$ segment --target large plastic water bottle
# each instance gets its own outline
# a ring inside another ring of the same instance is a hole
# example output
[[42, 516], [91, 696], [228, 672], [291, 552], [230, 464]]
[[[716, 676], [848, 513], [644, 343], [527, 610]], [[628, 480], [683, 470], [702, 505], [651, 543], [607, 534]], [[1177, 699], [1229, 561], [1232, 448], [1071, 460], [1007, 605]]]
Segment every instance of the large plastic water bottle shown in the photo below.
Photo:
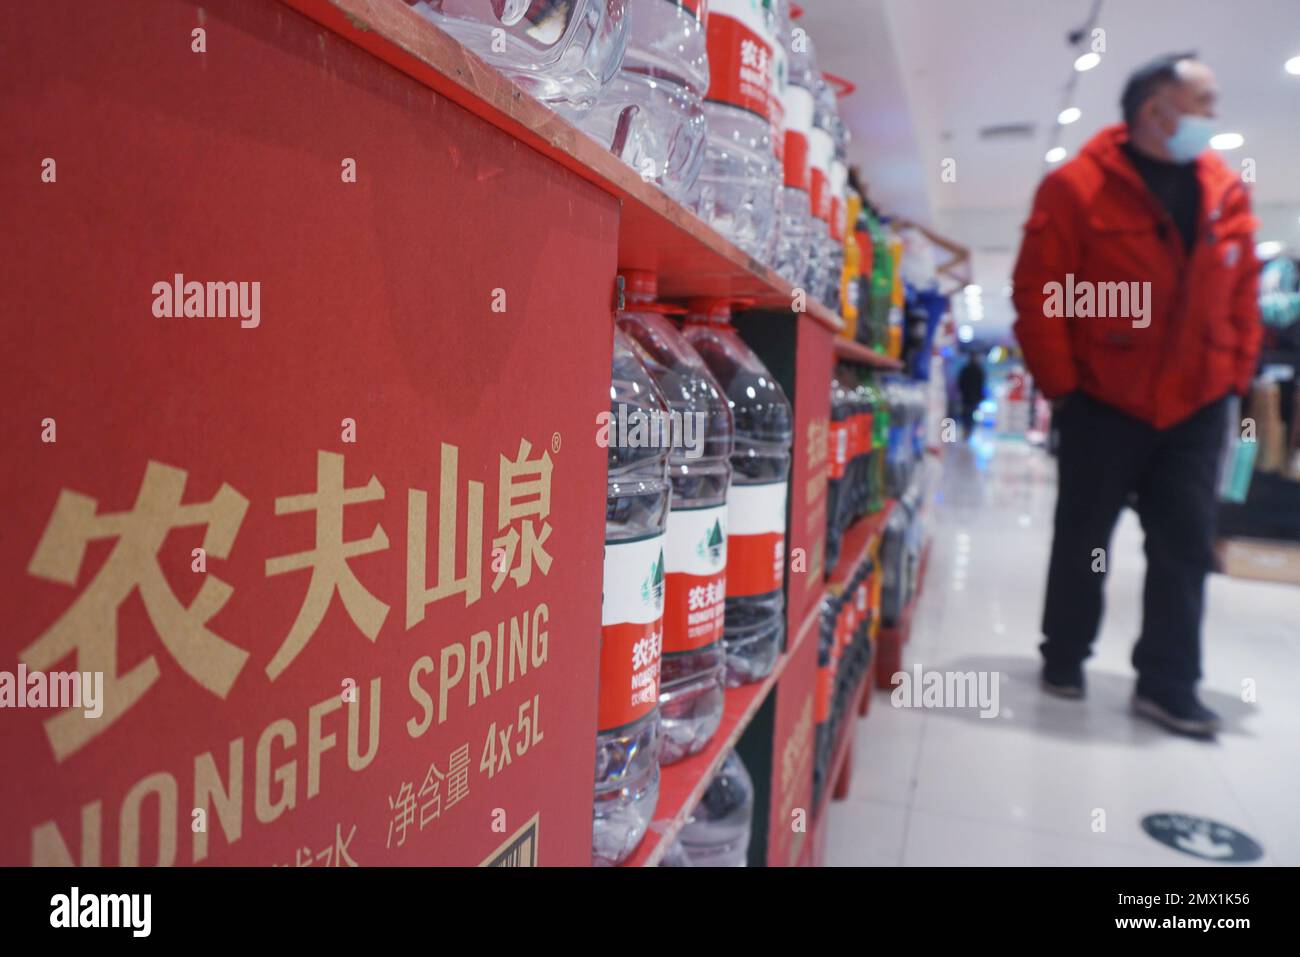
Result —
[[653, 815], [658, 798], [660, 735], [658, 703], [664, 593], [664, 538], [671, 492], [667, 474], [668, 450], [661, 443], [641, 444], [635, 424], [642, 423], [641, 436], [648, 434], [647, 423], [666, 417], [664, 399], [640, 360], [637, 345], [615, 329], [611, 391], [611, 420], [597, 436], [608, 443], [606, 522], [594, 797], [593, 864], [614, 865], [626, 858], [640, 842]]
[[754, 788], [752, 778], [736, 752], [731, 751], [680, 833], [680, 844], [691, 865], [697, 867], [746, 867], [754, 810]]
[[828, 85], [814, 66], [812, 70], [814, 109], [814, 119], [809, 134], [810, 194], [812, 218], [808, 237], [809, 257], [803, 286], [819, 301], [824, 301], [826, 287], [830, 280], [830, 226], [832, 214], [832, 196], [830, 184], [831, 165], [834, 158], [835, 142], [832, 130], [827, 126], [825, 108], [827, 95], [833, 96]]
[[789, 0], [764, 0], [771, 12], [773, 59], [770, 72], [771, 86], [769, 101], [770, 105], [770, 133], [775, 163], [773, 174], [774, 202], [772, 227], [762, 248], [761, 261], [773, 269], [777, 267], [781, 239], [786, 121], [785, 114], [785, 93], [788, 85], [789, 61], [787, 46], [791, 30], [790, 21]]
[[792, 409], [780, 385], [760, 360], [740, 338], [730, 323], [732, 299], [703, 299], [690, 303], [683, 332], [724, 390], [732, 410], [735, 433], [731, 485], [728, 495], [727, 593], [724, 630], [729, 688], [767, 677], [779, 657], [785, 633], [784, 610], [785, 523], [792, 436]]
[[626, 0], [405, 0], [411, 6], [538, 99], [551, 105], [564, 104], [586, 110], [619, 69], [624, 53], [627, 36]]
[[814, 110], [815, 69], [812, 62], [810, 42], [805, 33], [798, 34], [798, 41], [789, 21], [787, 4], [786, 18], [778, 24], [783, 32], [777, 37], [788, 58], [788, 76], [782, 96], [784, 124], [783, 184], [780, 203], [778, 248], [776, 262], [777, 272], [797, 286], [805, 281], [810, 257], [810, 238], [812, 227], [811, 170], [809, 159], [810, 141]]
[[833, 87], [823, 79], [816, 90], [813, 133], [811, 138], [814, 187], [814, 211], [825, 224], [817, 227], [818, 248], [814, 251], [818, 261], [815, 284], [811, 288], [818, 299], [830, 308], [837, 308], [839, 282], [842, 269], [842, 250], [838, 236], [842, 235], [843, 192], [847, 182], [847, 170], [844, 164], [844, 132], [838, 116], [838, 106]]
[[733, 448], [732, 417], [726, 397], [702, 360], [664, 313], [674, 309], [656, 304], [656, 282], [653, 272], [624, 272], [628, 304], [618, 317], [618, 327], [639, 344], [647, 357], [646, 366], [663, 394], [677, 434], [668, 461], [673, 494], [665, 541], [665, 604], [660, 700], [663, 745], [660, 764], [668, 764], [700, 751], [715, 733], [723, 713], [725, 664], [723, 640], [727, 554], [727, 496], [731, 475], [730, 458]]
[[773, 13], [767, 0], [710, 0], [707, 37], [711, 80], [704, 104], [708, 125], [704, 164], [690, 201], [699, 215], [751, 256], [761, 258], [771, 236], [781, 176], [772, 142], [774, 44]]
[[683, 201], [694, 186], [704, 159], [704, 140], [708, 127], [701, 101], [709, 87], [709, 67], [705, 28], [708, 0], [630, 0], [628, 6], [629, 28], [627, 48], [622, 66], [593, 106], [585, 112], [561, 110], [573, 122], [678, 201]]

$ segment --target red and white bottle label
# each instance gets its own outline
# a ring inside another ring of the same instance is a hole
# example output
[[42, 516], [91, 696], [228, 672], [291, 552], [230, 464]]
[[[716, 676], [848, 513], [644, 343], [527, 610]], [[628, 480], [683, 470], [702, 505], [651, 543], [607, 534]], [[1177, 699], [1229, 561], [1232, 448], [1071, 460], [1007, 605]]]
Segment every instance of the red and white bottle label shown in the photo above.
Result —
[[831, 214], [829, 173], [834, 151], [834, 143], [829, 133], [814, 126], [809, 133], [809, 153], [812, 209], [813, 215], [829, 224]]
[[668, 516], [665, 546], [666, 585], [664, 615], [664, 655], [698, 650], [722, 640], [726, 591], [728, 507], [723, 504], [705, 508], [672, 510]]
[[831, 206], [830, 217], [830, 234], [836, 241], [842, 243], [845, 233], [847, 173], [847, 167], [837, 158], [833, 158], [829, 166], [827, 186]]
[[598, 709], [598, 730], [604, 732], [624, 727], [649, 714], [658, 703], [663, 633], [664, 583], [664, 535], [627, 542], [607, 543], [605, 547]]
[[710, 0], [707, 27], [707, 42], [710, 70], [710, 85], [706, 99], [744, 109], [772, 123], [774, 51], [772, 39], [768, 31], [763, 8], [757, 0]]
[[784, 160], [785, 186], [806, 191], [810, 191], [809, 138], [814, 112], [814, 102], [811, 92], [800, 86], [788, 84], [783, 97], [785, 121], [785, 151]]
[[754, 485], [732, 484], [727, 498], [729, 526], [727, 576], [727, 593], [731, 598], [766, 594], [781, 589], [784, 577], [787, 482], [777, 482]]
[[697, 21], [704, 23], [707, 17], [707, 0], [667, 0], [668, 3], [686, 10], [686, 11], [694, 16]]
[[783, 169], [785, 152], [785, 132], [787, 120], [785, 114], [784, 94], [787, 86], [788, 70], [788, 55], [779, 37], [774, 39], [773, 54], [772, 84], [769, 93], [770, 98], [769, 111], [771, 126], [771, 139], [776, 160]]
[[828, 433], [828, 443], [829, 479], [836, 480], [843, 478], [849, 458], [850, 426], [850, 421], [832, 421]]
[[832, 664], [828, 663], [818, 667], [815, 688], [815, 702], [814, 715], [815, 723], [822, 724], [830, 720], [834, 680], [834, 670]]

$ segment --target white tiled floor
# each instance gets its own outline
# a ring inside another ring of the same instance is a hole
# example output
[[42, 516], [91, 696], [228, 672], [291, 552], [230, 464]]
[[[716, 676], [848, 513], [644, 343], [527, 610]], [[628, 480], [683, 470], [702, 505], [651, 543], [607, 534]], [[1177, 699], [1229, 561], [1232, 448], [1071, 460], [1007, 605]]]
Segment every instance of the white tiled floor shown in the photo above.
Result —
[[[1000, 672], [1000, 716], [983, 720], [976, 710], [892, 708], [888, 692], [877, 692], [870, 715], [858, 725], [849, 798], [831, 804], [827, 863], [834, 865], [1196, 865], [1204, 862], [1154, 842], [1139, 827], [1142, 816], [1167, 810], [1211, 818], [1246, 832], [1264, 847], [1264, 864], [1300, 865], [1300, 589], [1211, 576], [1207, 600], [1203, 700], [1222, 715], [1226, 729], [1214, 743], [1175, 737], [1128, 714], [1133, 675], [1128, 658], [1139, 628], [1143, 564], [1140, 527], [1132, 512], [1125, 512], [1110, 550], [1106, 620], [1087, 667], [1088, 697], [1081, 703], [1048, 698], [1037, 689], [1039, 624], [1055, 493], [1055, 462], [1043, 453], [1019, 442], [978, 439], [975, 445], [950, 449], [931, 517], [933, 549], [903, 668]], [[1256, 686], [1255, 702], [1245, 703], [1241, 689], [1249, 678]], [[1095, 810], [1105, 811], [1106, 830], [1093, 831]]]

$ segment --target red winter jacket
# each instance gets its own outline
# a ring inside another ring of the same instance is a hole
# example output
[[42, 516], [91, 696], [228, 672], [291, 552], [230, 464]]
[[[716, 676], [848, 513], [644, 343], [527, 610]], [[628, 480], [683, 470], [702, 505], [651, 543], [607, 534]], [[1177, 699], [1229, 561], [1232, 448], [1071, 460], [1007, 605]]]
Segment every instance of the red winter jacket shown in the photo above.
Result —
[[1044, 178], [1037, 191], [1014, 273], [1015, 333], [1039, 388], [1051, 399], [1078, 390], [1162, 429], [1174, 424], [1231, 391], [1245, 393], [1252, 379], [1262, 336], [1257, 297], [1258, 263], [1254, 251], [1254, 220], [1245, 184], [1211, 151], [1196, 160], [1202, 198], [1194, 248], [1189, 256], [1171, 219], [1119, 147], [1128, 137], [1124, 124], [1104, 128], [1085, 145], [1078, 156]]

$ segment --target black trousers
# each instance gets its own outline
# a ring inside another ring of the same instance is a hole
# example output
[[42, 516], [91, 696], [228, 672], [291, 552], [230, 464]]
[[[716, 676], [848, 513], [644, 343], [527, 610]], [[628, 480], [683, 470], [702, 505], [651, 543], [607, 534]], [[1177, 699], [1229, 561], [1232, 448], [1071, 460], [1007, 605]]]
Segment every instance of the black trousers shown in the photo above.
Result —
[[1211, 570], [1217, 500], [1215, 484], [1226, 427], [1227, 397], [1210, 404], [1175, 426], [1160, 430], [1079, 392], [1068, 399], [1056, 419], [1060, 434], [1058, 495], [1044, 615], [1042, 653], [1047, 660], [1073, 663], [1087, 658], [1100, 625], [1112, 532], [1124, 504], [1135, 505], [1145, 534], [1146, 571], [1142, 630], [1132, 655], [1140, 690], [1181, 692], [1192, 689], [1201, 676], [1201, 627], [1205, 575]]
[[979, 403], [973, 404], [964, 404], [960, 413], [960, 422], [962, 427], [963, 437], [969, 437], [973, 431], [974, 427], [974, 415]]

